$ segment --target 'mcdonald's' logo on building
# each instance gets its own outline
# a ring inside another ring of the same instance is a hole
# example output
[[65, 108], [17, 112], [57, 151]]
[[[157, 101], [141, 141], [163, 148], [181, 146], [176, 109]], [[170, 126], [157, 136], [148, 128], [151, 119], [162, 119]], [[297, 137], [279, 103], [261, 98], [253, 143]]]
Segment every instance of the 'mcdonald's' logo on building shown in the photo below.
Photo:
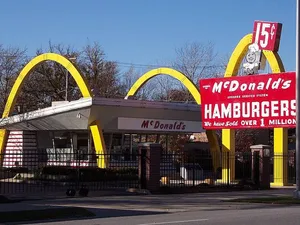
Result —
[[141, 124], [141, 128], [144, 129], [151, 129], [168, 130], [185, 130], [186, 126], [184, 122], [176, 121], [177, 122], [168, 123], [157, 120], [143, 120]]

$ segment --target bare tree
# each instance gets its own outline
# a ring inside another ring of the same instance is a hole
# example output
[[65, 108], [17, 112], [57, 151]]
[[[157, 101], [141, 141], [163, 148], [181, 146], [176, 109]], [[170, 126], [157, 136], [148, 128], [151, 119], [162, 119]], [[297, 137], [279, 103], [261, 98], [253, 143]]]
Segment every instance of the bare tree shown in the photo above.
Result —
[[122, 77], [123, 78], [122, 81], [123, 86], [124, 90], [124, 94], [126, 95], [127, 93], [136, 81], [140, 76], [140, 75], [136, 70], [132, 64], [129, 69], [125, 72], [124, 73]]
[[[180, 71], [185, 75], [197, 86], [198, 86], [199, 79], [212, 77], [219, 73], [220, 71], [225, 69], [220, 65], [216, 65], [217, 61], [217, 55], [215, 52], [213, 43], [207, 43], [193, 42], [191, 43], [187, 43], [182, 47], [175, 49], [176, 56], [175, 61], [171, 63], [173, 68]], [[156, 83], [160, 86], [157, 94], [159, 99], [165, 99], [171, 101], [186, 101], [195, 102], [194, 98], [189, 92], [180, 82], [172, 81], [168, 78], [164, 79], [166, 80], [161, 79], [161, 82]]]
[[[49, 48], [45, 50], [39, 49], [37, 52], [37, 56], [43, 52], [54, 52], [69, 58], [72, 63], [80, 70], [87, 80], [89, 86], [92, 90], [94, 96], [106, 97], [123, 98], [119, 77], [118, 65], [114, 62], [106, 60], [104, 52], [98, 43], [90, 44], [86, 45], [82, 50], [78, 50], [71, 47], [58, 44], [49, 43]], [[61, 101], [66, 100], [65, 98], [66, 88], [68, 93], [68, 102], [80, 98], [81, 94], [79, 89], [73, 78], [64, 67], [57, 63], [49, 61], [47, 61], [38, 65], [32, 73], [34, 73], [28, 78], [30, 82], [26, 82], [17, 103], [22, 108], [24, 112], [50, 106], [52, 101]], [[68, 87], [66, 87], [66, 81], [68, 75]]]
[[250, 151], [250, 146], [256, 144], [256, 142], [260, 133], [260, 131], [256, 129], [238, 129], [235, 131], [236, 143], [236, 151], [239, 152], [246, 152]]
[[[122, 78], [122, 85], [124, 96], [126, 96], [126, 95], [130, 89], [134, 84], [144, 73], [148, 71], [149, 70], [142, 70], [138, 71], [132, 64], [129, 69], [125, 72], [123, 73]], [[153, 95], [154, 95], [156, 86], [155, 83], [154, 79], [153, 79], [150, 80], [139, 89], [134, 98], [136, 99], [143, 100], [149, 100], [153, 99]]]
[[0, 46], [0, 107], [1, 113], [3, 110], [5, 105], [13, 84], [16, 77], [19, 73], [26, 63], [27, 58], [26, 55], [26, 50], [24, 49], [9, 47], [5, 47], [1, 45]]
[[[248, 152], [250, 151], [250, 147], [251, 145], [260, 144], [268, 144], [269, 140], [262, 140], [262, 137], [265, 137], [266, 131], [265, 129], [235, 129], [235, 148], [236, 152]], [[223, 143], [222, 142], [221, 140], [222, 134], [221, 130], [217, 130], [216, 132], [218, 139], [219, 143]], [[260, 141], [264, 141], [260, 143], [257, 142]]]
[[[153, 79], [153, 83], [154, 81], [156, 84], [155, 91], [153, 97], [154, 100], [161, 101], [172, 101], [171, 95], [172, 90], [178, 85], [178, 81], [177, 83], [173, 80], [175, 79], [168, 76], [159, 76]], [[177, 102], [177, 99], [176, 100]]]
[[123, 98], [119, 77], [119, 71], [117, 63], [110, 61], [106, 61], [104, 52], [101, 47], [97, 42], [92, 45], [88, 44], [89, 45], [85, 46], [82, 52], [82, 56], [79, 62], [79, 67], [85, 76], [95, 96], [99, 96], [108, 98], [112, 97], [117, 98]]
[[187, 43], [182, 47], [175, 49], [176, 54], [176, 58], [173, 66], [177, 69], [183, 73], [188, 77], [196, 84], [200, 78], [205, 78], [212, 77], [218, 67], [213, 63], [216, 61], [217, 55], [214, 49], [214, 44], [210, 43], [205, 44], [205, 43], [193, 42], [191, 43]]

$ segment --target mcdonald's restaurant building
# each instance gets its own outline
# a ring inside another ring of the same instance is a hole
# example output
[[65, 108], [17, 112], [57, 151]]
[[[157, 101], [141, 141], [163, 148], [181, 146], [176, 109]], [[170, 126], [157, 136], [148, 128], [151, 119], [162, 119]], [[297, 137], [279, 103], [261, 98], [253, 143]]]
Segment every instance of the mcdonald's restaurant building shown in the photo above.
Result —
[[[166, 145], [171, 134], [190, 134], [203, 132], [199, 105], [193, 104], [173, 103], [133, 100], [98, 98], [82, 98], [78, 100], [70, 102], [53, 102], [51, 107], [12, 116], [1, 120], [0, 127], [4, 128], [8, 130], [8, 135], [3, 162], [3, 167], [26, 166], [39, 166], [40, 163], [47, 163], [47, 165], [78, 165], [78, 159], [75, 155], [81, 155], [80, 162], [81, 166], [86, 166], [91, 165], [92, 158], [91, 157], [94, 153], [109, 154], [115, 154], [115, 157], [133, 157], [137, 150], [137, 143], [145, 142], [154, 141], [158, 138], [166, 143], [165, 149], [170, 148]], [[97, 151], [95, 144], [92, 137], [93, 133], [93, 121], [99, 121], [106, 149], [101, 152]], [[39, 159], [40, 155], [48, 156], [46, 161]], [[31, 157], [36, 154], [35, 160]], [[60, 160], [59, 157], [68, 160]], [[114, 160], [125, 160], [120, 158]], [[30, 154], [30, 158], [25, 156]]]

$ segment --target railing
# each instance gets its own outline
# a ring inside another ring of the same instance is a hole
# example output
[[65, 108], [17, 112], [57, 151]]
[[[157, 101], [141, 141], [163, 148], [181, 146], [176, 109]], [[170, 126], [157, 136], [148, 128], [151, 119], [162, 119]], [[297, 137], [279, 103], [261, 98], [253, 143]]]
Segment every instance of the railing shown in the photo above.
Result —
[[278, 161], [279, 166], [283, 167], [282, 168], [282, 173], [286, 173], [287, 175], [287, 183], [291, 184], [295, 184], [296, 182], [296, 158], [295, 151], [290, 151], [289, 154], [283, 155], [274, 155], [270, 157], [270, 170], [271, 182], [278, 182], [278, 178], [280, 179], [282, 175], [280, 170], [280, 174], [274, 174], [274, 162]]
[[[42, 192], [60, 192], [64, 191], [68, 188], [73, 188], [78, 189], [83, 186], [92, 191], [108, 189], [117, 189], [140, 188], [139, 165], [140, 155], [136, 154], [129, 157], [124, 157], [124, 154], [113, 154], [99, 155], [98, 157], [105, 157], [108, 164], [107, 168], [97, 168], [96, 155], [90, 154], [58, 153], [54, 156], [49, 153], [42, 153], [20, 153], [5, 155], [8, 163], [0, 168], [0, 194], [13, 193]], [[234, 174], [228, 170], [222, 171], [222, 167], [214, 172], [212, 157], [209, 152], [193, 151], [195, 152], [173, 153], [162, 153], [160, 166], [161, 186], [178, 187], [191, 187], [195, 186], [204, 187], [229, 186], [252, 181], [253, 175], [253, 155], [250, 153], [235, 153], [234, 155], [227, 153], [222, 153], [221, 165], [227, 165], [231, 168], [235, 167], [235, 172]], [[270, 156], [270, 172], [271, 182], [273, 182], [273, 164], [276, 159], [284, 159], [280, 162], [286, 162], [288, 175], [288, 181], [292, 184], [295, 180], [295, 154], [291, 154], [284, 156]], [[0, 155], [1, 159], [4, 155]]]
[[[89, 190], [120, 189], [135, 188], [139, 187], [138, 167], [136, 163], [134, 167], [131, 161], [113, 161], [112, 159], [107, 168], [98, 168], [96, 161], [97, 156], [94, 154], [88, 155], [74, 156], [74, 154], [68, 153], [60, 154], [59, 157], [49, 154], [24, 154], [11, 154], [6, 156], [8, 163], [11, 160], [10, 166], [1, 167], [0, 172], [0, 194], [7, 193], [38, 192], [62, 192], [69, 188], [79, 189], [86, 186]], [[108, 161], [116, 155], [107, 154], [98, 157], [105, 157], [107, 161]], [[91, 160], [81, 160], [81, 158], [88, 158]], [[18, 159], [17, 164], [13, 161]]]
[[[175, 187], [178, 186], [182, 187], [185, 186], [209, 186], [214, 187], [219, 186], [223, 186], [250, 185], [255, 185], [255, 177], [261, 168], [259, 164], [263, 162], [260, 156], [256, 162], [255, 159], [255, 155], [249, 152], [231, 154], [227, 152], [222, 154], [221, 161], [222, 166], [229, 165], [229, 170], [219, 168], [214, 172], [212, 158], [210, 153], [196, 152], [192, 152], [179, 154], [177, 153], [171, 154], [169, 153], [164, 156], [174, 160], [173, 167], [177, 168], [166, 171], [162, 171], [163, 176], [161, 181], [162, 185]], [[274, 176], [274, 161], [281, 162], [278, 166], [282, 166], [283, 170], [287, 176], [287, 183], [291, 184], [295, 184], [295, 175], [296, 171], [295, 166], [295, 153], [291, 153], [287, 155], [271, 155], [268, 162], [270, 167], [269, 171], [270, 179], [270, 183], [278, 181], [275, 178], [282, 180], [283, 174], [278, 174]], [[234, 172], [230, 172], [231, 168]], [[254, 165], [257, 161], [258, 164]]]

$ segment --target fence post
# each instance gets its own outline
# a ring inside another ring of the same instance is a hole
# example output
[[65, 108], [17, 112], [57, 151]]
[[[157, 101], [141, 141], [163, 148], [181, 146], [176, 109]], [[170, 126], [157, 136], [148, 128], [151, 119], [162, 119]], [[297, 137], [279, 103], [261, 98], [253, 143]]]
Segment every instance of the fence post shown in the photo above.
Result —
[[260, 180], [260, 170], [259, 165], [260, 167], [259, 158], [259, 152], [257, 151], [253, 151], [253, 173], [252, 177], [253, 183], [257, 186], [259, 186]]
[[80, 159], [80, 153], [78, 149], [75, 150], [77, 154], [77, 161], [78, 159], [77, 166], [77, 190], [81, 189], [80, 188], [80, 182], [81, 184], [80, 180], [81, 176], [80, 172], [81, 174], [80, 166], [80, 162], [81, 164]]
[[[195, 155], [194, 155], [193, 160], [193, 188], [195, 185]], [[196, 153], [192, 153], [194, 154], [195, 154]]]
[[141, 158], [139, 168], [139, 173], [141, 181], [141, 186], [143, 189], [147, 189], [151, 192], [155, 192], [159, 191], [160, 185], [160, 173], [161, 152], [162, 148], [161, 144], [151, 143], [143, 143], [139, 144], [139, 151], [141, 155]]
[[296, 159], [296, 150], [294, 153], [294, 168], [293, 172], [294, 170], [293, 176], [294, 174], [294, 184], [296, 184], [296, 164], [297, 166], [296, 162], [297, 164]]
[[229, 164], [230, 162], [230, 158], [229, 160], [230, 154], [230, 152], [227, 152], [227, 169], [228, 167], [227, 172], [227, 187], [229, 187], [230, 183], [230, 169], [228, 168], [231, 168]]
[[[265, 145], [252, 145], [254, 146], [250, 146], [251, 151], [253, 155], [252, 170], [252, 180], [253, 182], [257, 187], [266, 189], [270, 188], [270, 152], [271, 146]], [[274, 161], [276, 160], [276, 156], [274, 154]]]
[[139, 169], [140, 185], [140, 189], [146, 189], [147, 184], [146, 171], [146, 161], [147, 153], [147, 149], [143, 148], [142, 148], [140, 152], [140, 162]]

